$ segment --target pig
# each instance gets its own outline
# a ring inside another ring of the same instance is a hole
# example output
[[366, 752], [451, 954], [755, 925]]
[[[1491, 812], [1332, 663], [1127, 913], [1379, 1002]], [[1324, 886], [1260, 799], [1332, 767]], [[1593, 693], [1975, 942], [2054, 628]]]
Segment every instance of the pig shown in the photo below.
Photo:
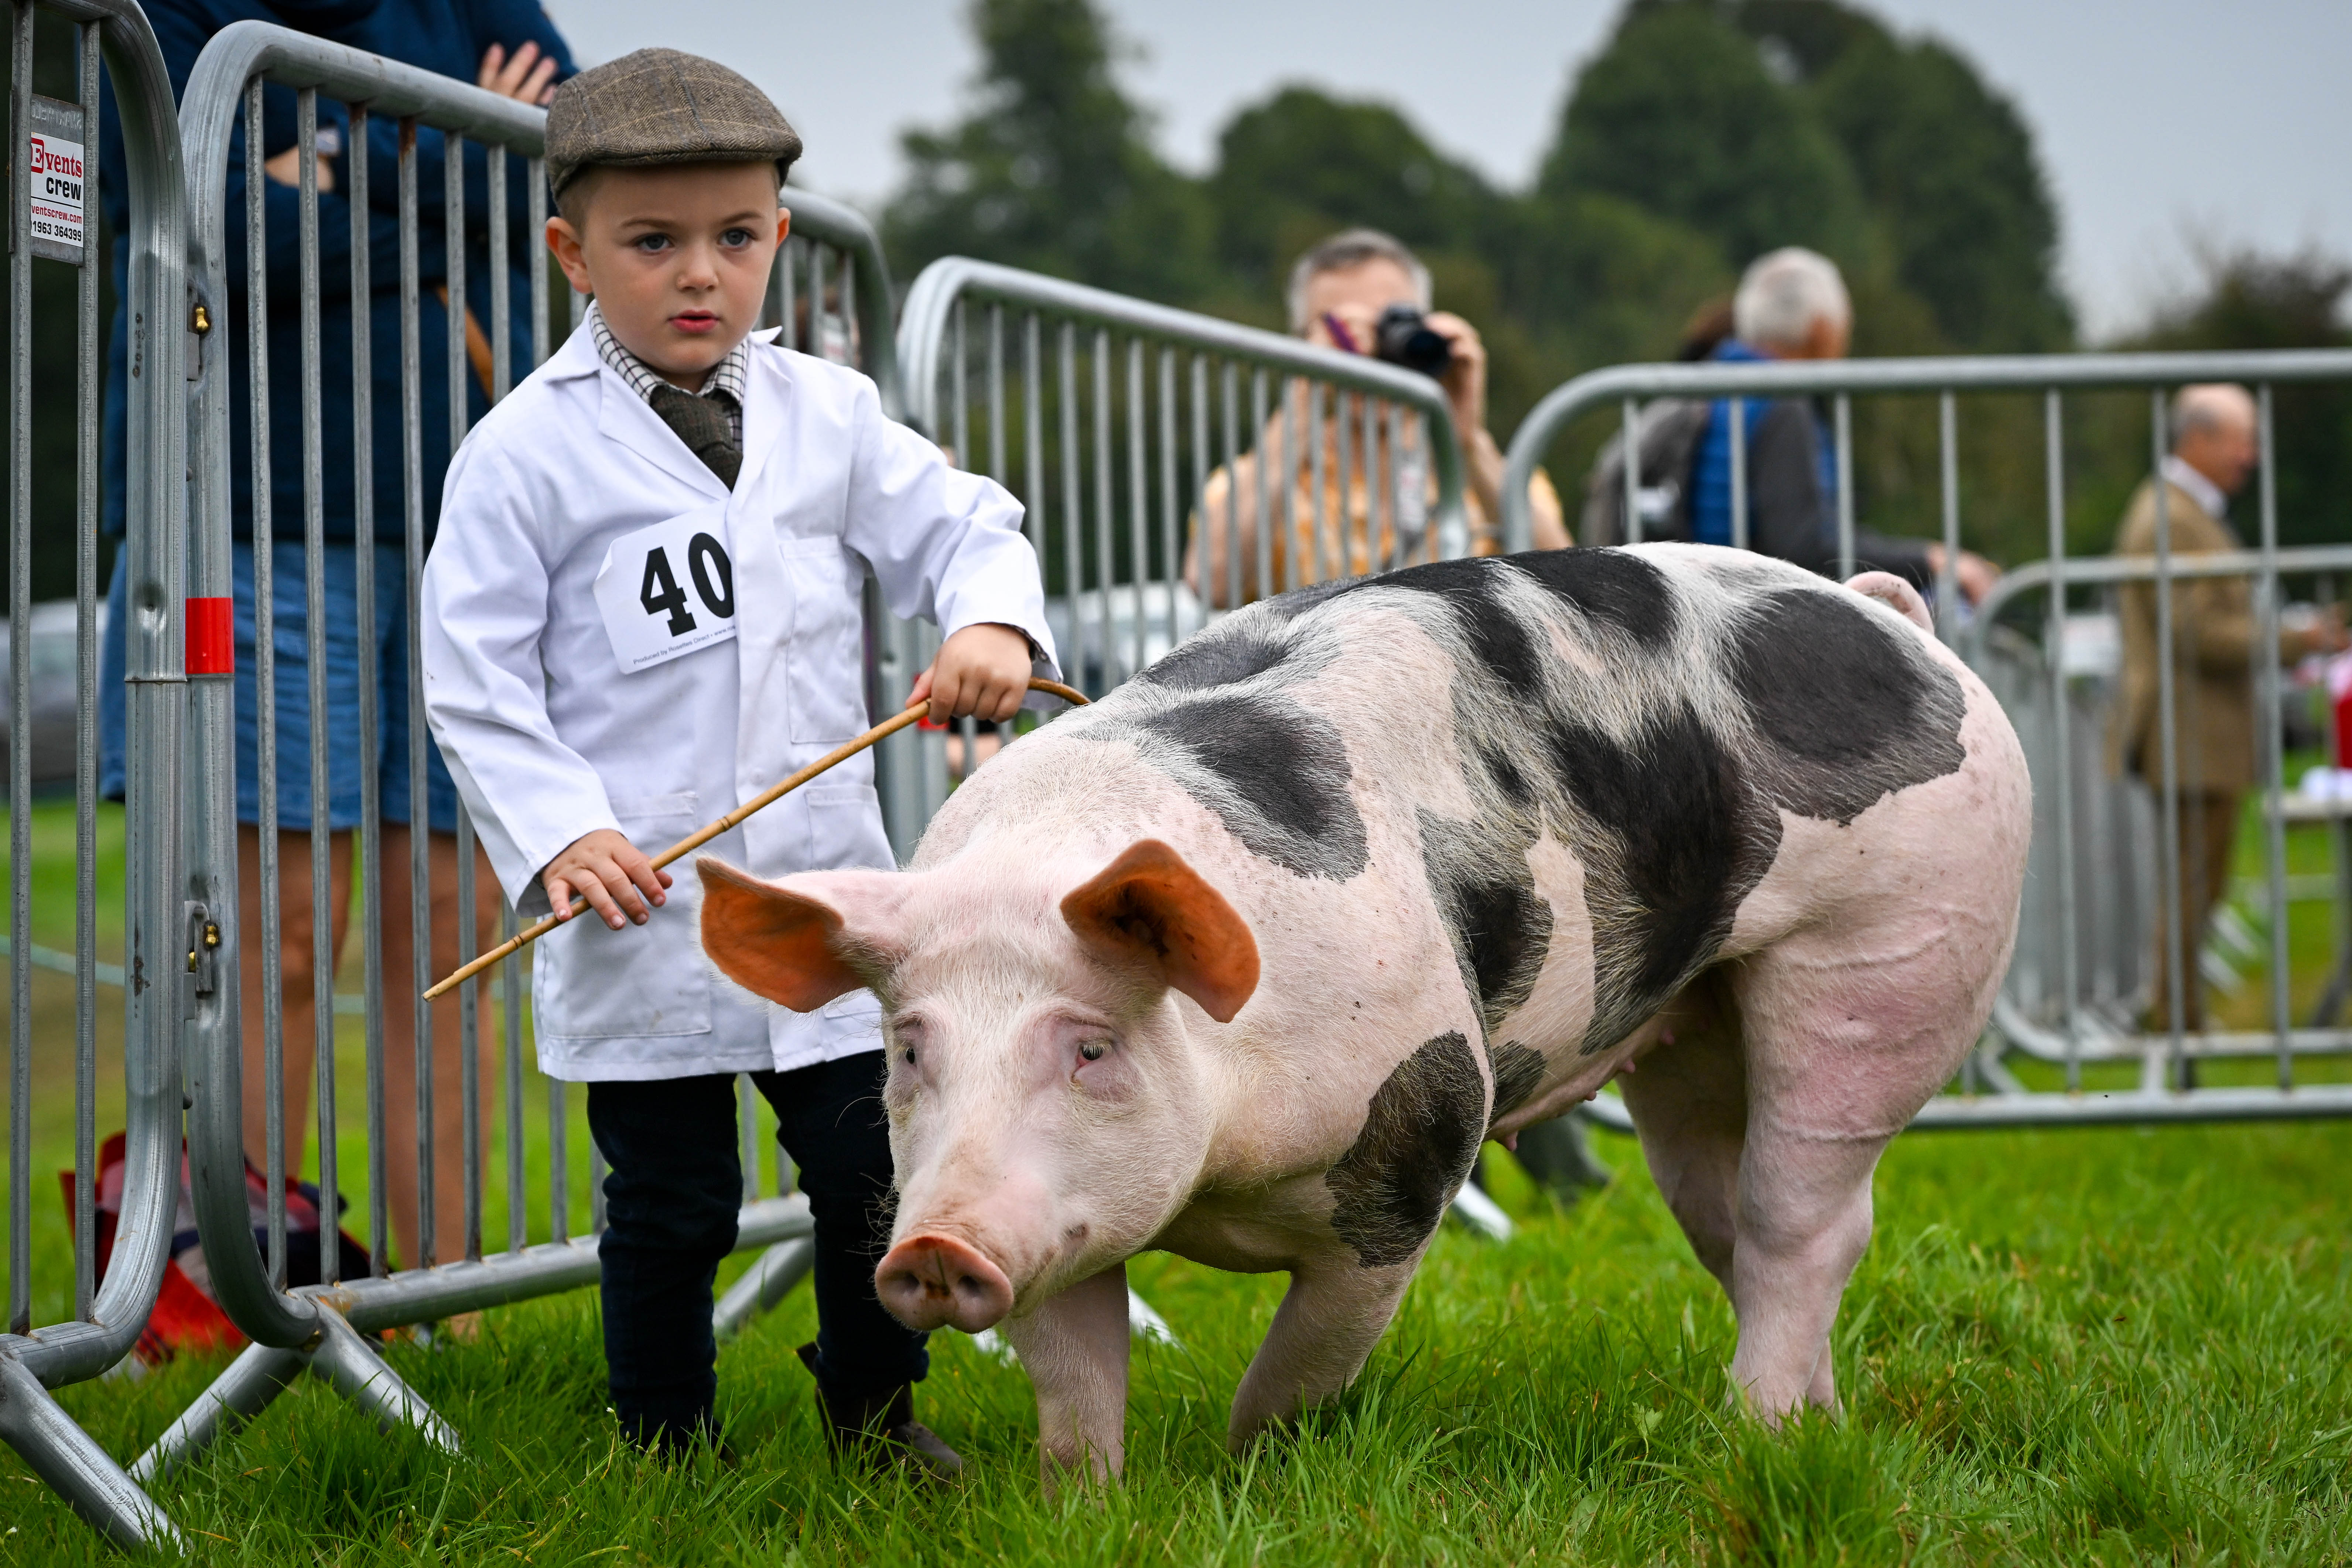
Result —
[[912, 1328], [1002, 1329], [1034, 1383], [1045, 1485], [1117, 1475], [1123, 1457], [1128, 1348], [1126, 1259], [1158, 1248], [1228, 1271], [1286, 1271], [1290, 1283], [1230, 1408], [1235, 1447], [1345, 1389], [1366, 1362], [1484, 1142], [1566, 1112], [1617, 1076], [1649, 1166], [1699, 1260], [1728, 1293], [1738, 1324], [1731, 1378], [1765, 1418], [1836, 1399], [1828, 1334], [1872, 1223], [1872, 1173], [1886, 1143], [1953, 1074], [1982, 1028], [2013, 943], [2032, 811], [2018, 740], [1989, 690], [1934, 637], [1908, 584], [1877, 574], [1843, 585], [1742, 551], [1661, 543], [1444, 562], [1297, 591], [1229, 615], [1108, 696], [1020, 739], [950, 797], [906, 871], [827, 870], [766, 882], [704, 859], [701, 941], [719, 973], [783, 1006], [805, 1011], [865, 987], [882, 1001], [898, 1208], [875, 1288]]

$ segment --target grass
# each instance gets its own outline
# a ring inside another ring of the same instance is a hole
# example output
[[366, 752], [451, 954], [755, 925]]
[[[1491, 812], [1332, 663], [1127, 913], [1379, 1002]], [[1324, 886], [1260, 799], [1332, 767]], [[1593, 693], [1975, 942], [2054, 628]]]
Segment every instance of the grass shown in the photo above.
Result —
[[[1042, 1500], [1026, 1378], [942, 1333], [919, 1412], [972, 1462], [966, 1483], [940, 1493], [832, 1470], [793, 1348], [814, 1331], [804, 1290], [721, 1352], [721, 1405], [738, 1462], [655, 1466], [617, 1445], [604, 1410], [602, 1343], [591, 1291], [489, 1311], [478, 1339], [387, 1353], [467, 1445], [455, 1461], [373, 1426], [323, 1388], [299, 1384], [244, 1434], [152, 1491], [205, 1563], [2352, 1563], [2352, 1131], [2338, 1123], [1907, 1136], [1891, 1148], [1878, 1180], [1878, 1229], [1834, 1336], [1846, 1412], [1767, 1433], [1727, 1405], [1731, 1312], [1694, 1261], [1628, 1140], [1600, 1141], [1620, 1177], [1608, 1192], [1561, 1210], [1490, 1150], [1491, 1186], [1522, 1227], [1501, 1247], [1450, 1228], [1438, 1241], [1357, 1389], [1294, 1434], [1235, 1459], [1223, 1447], [1225, 1405], [1276, 1305], [1279, 1279], [1233, 1277], [1154, 1255], [1130, 1273], [1185, 1346], [1136, 1348], [1126, 1485], [1093, 1500]], [[69, 1162], [70, 982], [36, 975], [36, 1316], [54, 1320], [70, 1256], [49, 1173]], [[223, 1363], [189, 1357], [145, 1377], [63, 1389], [64, 1406], [119, 1458], [142, 1451]], [[95, 1535], [0, 1448], [0, 1561], [37, 1563], [103, 1561]], [[2295, 920], [2297, 1007], [2332, 947], [2324, 909]], [[72, 835], [46, 807], [35, 831], [44, 875]], [[37, 937], [69, 946], [70, 906], [42, 899]], [[544, 1096], [530, 1082], [531, 1142], [544, 1139]], [[342, 1156], [346, 1192], [364, 1169], [354, 1146]], [[2308, 1078], [2342, 1078], [2346, 1065], [2312, 1063]]]

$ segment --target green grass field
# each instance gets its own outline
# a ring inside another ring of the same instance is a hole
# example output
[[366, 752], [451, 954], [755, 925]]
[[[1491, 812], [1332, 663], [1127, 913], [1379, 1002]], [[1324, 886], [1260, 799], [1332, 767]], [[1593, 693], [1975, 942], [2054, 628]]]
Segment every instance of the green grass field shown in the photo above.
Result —
[[[1734, 1327], [1722, 1294], [1694, 1263], [1629, 1140], [1601, 1139], [1615, 1186], [1560, 1210], [1490, 1150], [1493, 1190], [1523, 1226], [1507, 1247], [1448, 1228], [1356, 1390], [1298, 1433], [1236, 1460], [1223, 1447], [1225, 1404], [1276, 1304], [1279, 1279], [1229, 1277], [1160, 1256], [1137, 1260], [1130, 1276], [1185, 1342], [1136, 1349], [1125, 1487], [1092, 1500], [1041, 1501], [1026, 1378], [942, 1333], [919, 1412], [972, 1462], [963, 1485], [934, 1493], [831, 1469], [793, 1347], [814, 1330], [805, 1291], [721, 1353], [721, 1407], [737, 1462], [655, 1466], [617, 1445], [604, 1411], [602, 1355], [593, 1292], [490, 1311], [477, 1340], [388, 1352], [468, 1446], [454, 1462], [372, 1424], [323, 1388], [299, 1384], [247, 1431], [153, 1493], [205, 1561], [288, 1563], [1429, 1563], [2352, 1562], [2352, 1126], [2303, 1125], [1908, 1136], [1891, 1149], [1877, 1182], [1879, 1224], [1835, 1336], [1846, 1414], [1770, 1435], [1730, 1411], [1725, 1381]], [[36, 1318], [60, 1316], [70, 1258], [53, 1171], [69, 1163], [70, 981], [37, 975]], [[142, 1451], [220, 1368], [191, 1358], [148, 1375], [65, 1389], [65, 1407], [123, 1461]], [[80, 1563], [107, 1557], [88, 1528], [0, 1449], [0, 1563]], [[2324, 906], [2296, 914], [2297, 1005], [2331, 946]], [[71, 848], [70, 816], [45, 810], [35, 833], [41, 878]], [[41, 941], [70, 943], [70, 876], [64, 905], [42, 899]], [[531, 1141], [544, 1140], [544, 1096], [530, 1077]], [[120, 1052], [111, 997], [100, 1057]], [[343, 1184], [362, 1215], [354, 1145]], [[101, 1077], [100, 1133], [120, 1124]], [[119, 912], [105, 910], [100, 943], [119, 942]]]

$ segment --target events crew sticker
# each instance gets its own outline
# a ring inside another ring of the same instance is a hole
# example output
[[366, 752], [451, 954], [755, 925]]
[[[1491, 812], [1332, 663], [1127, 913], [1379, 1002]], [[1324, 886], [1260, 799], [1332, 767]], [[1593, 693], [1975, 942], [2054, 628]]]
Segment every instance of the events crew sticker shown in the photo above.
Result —
[[29, 209], [29, 228], [35, 254], [79, 265], [84, 260], [86, 236], [85, 115], [79, 106], [36, 96], [28, 104], [30, 127], [22, 166], [26, 177], [19, 187]]
[[723, 503], [715, 504], [622, 536], [611, 543], [593, 587], [621, 672], [629, 675], [737, 637], [738, 626], [734, 581]]

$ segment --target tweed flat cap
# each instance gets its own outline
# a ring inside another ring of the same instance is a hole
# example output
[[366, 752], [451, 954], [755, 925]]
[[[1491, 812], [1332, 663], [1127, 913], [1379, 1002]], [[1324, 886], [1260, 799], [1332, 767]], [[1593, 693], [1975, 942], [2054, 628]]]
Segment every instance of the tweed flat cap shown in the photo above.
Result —
[[773, 161], [782, 175], [803, 151], [801, 139], [766, 95], [748, 79], [714, 60], [668, 48], [652, 47], [580, 73], [558, 87], [547, 110], [544, 160], [552, 190], [558, 196], [580, 173], [593, 166], [638, 167], [718, 161]]

